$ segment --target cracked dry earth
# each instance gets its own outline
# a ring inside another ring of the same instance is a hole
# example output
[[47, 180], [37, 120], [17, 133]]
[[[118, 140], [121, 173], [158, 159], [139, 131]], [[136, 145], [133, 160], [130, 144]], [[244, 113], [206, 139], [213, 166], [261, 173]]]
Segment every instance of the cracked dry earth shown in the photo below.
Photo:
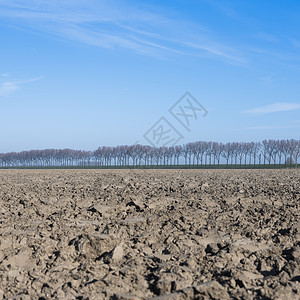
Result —
[[299, 221], [300, 171], [294, 170], [0, 170], [0, 299], [183, 299], [300, 299], [300, 225]]

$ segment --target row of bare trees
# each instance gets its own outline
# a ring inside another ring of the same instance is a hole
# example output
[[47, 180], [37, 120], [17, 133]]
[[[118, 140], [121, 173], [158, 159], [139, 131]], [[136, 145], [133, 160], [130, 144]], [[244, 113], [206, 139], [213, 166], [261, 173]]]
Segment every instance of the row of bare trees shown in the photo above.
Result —
[[228, 166], [257, 165], [282, 165], [287, 167], [292, 165], [296, 167], [300, 154], [300, 140], [289, 139], [291, 140], [265, 140], [261, 142], [232, 142], [226, 143], [199, 141], [172, 147], [155, 147], [140, 145], [109, 147], [103, 146], [94, 151], [86, 151], [66, 149], [53, 149], [24, 151], [20, 152], [0, 153], [0, 167], [43, 167], [98, 166], [106, 167], [113, 166], [168, 166], [172, 165], [203, 166], [217, 165], [224, 164]]

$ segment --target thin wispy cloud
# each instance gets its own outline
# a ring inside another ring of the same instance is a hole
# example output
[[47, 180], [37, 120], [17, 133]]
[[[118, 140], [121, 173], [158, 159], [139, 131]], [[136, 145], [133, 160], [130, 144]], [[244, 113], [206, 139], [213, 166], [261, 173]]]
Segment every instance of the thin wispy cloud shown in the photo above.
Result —
[[270, 43], [275, 43], [281, 40], [277, 37], [273, 35], [261, 32], [260, 33], [256, 33], [254, 36], [254, 37]]
[[[7, 96], [11, 95], [14, 92], [21, 89], [22, 86], [26, 84], [41, 80], [44, 77], [37, 77], [35, 78], [28, 79], [26, 80], [8, 80], [0, 81], [0, 96], [4, 97]], [[6, 77], [4, 76], [2, 75], [2, 77]]]
[[292, 44], [294, 47], [299, 48], [300, 48], [300, 41], [293, 38], [288, 38], [288, 39]]
[[6, 96], [19, 89], [20, 88], [15, 82], [7, 81], [5, 82], [3, 82], [0, 86], [0, 96]]
[[246, 60], [241, 53], [233, 47], [220, 42], [215, 33], [194, 23], [189, 22], [180, 16], [169, 18], [167, 13], [158, 13], [150, 7], [135, 7], [124, 1], [113, 0], [109, 2], [92, 0], [65, 1], [49, 0], [44, 1], [30, 0], [3, 0], [0, 4], [0, 17], [4, 20], [12, 20], [21, 27], [72, 40], [92, 46], [112, 49], [125, 48], [146, 55], [154, 55], [158, 57], [170, 54], [191, 56], [204, 55], [224, 60], [234, 64], [244, 64]]
[[279, 102], [269, 105], [263, 106], [249, 110], [244, 111], [244, 113], [253, 114], [267, 114], [271, 113], [280, 112], [295, 111], [300, 110], [300, 103], [291, 103]]
[[233, 3], [232, 3], [228, 1], [209, 0], [201, 0], [202, 2], [207, 4], [216, 8], [222, 13], [228, 17], [233, 18], [240, 18], [240, 16], [234, 7]]
[[276, 74], [271, 74], [267, 75], [264, 76], [260, 77], [259, 76], [259, 80], [263, 83], [270, 83], [274, 82], [274, 79]]
[[200, 1], [212, 7], [213, 7], [223, 15], [230, 19], [237, 21], [243, 24], [247, 24], [253, 26], [254, 24], [258, 24], [256, 19], [252, 17], [246, 16], [240, 13], [237, 7], [239, 3], [234, 3], [234, 1], [230, 1], [210, 0], [198, 0]]

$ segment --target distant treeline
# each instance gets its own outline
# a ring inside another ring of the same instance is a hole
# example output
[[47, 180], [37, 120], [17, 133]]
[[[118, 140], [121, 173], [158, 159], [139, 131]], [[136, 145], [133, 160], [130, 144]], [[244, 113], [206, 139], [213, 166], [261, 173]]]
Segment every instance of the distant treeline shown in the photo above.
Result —
[[300, 140], [289, 139], [291, 140], [265, 140], [261, 142], [233, 142], [225, 143], [200, 141], [169, 147], [154, 147], [143, 145], [128, 145], [113, 147], [103, 146], [94, 151], [88, 151], [65, 149], [56, 149], [34, 150], [18, 152], [0, 153], [0, 166], [8, 168], [11, 167], [89, 167], [93, 166], [97, 167], [128, 166], [174, 166], [178, 165], [191, 166], [210, 166], [223, 164], [229, 166], [247, 166], [264, 165], [268, 166], [280, 164], [288, 167], [293, 166], [297, 167], [297, 162], [300, 155]]

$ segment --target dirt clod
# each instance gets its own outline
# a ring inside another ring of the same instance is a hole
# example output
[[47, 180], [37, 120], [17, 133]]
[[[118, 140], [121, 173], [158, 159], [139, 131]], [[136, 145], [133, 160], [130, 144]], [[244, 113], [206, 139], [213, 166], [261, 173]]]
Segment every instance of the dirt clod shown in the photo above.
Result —
[[300, 183], [300, 172], [296, 170], [0, 170], [0, 299], [193, 299], [300, 299], [300, 223], [299, 219]]

